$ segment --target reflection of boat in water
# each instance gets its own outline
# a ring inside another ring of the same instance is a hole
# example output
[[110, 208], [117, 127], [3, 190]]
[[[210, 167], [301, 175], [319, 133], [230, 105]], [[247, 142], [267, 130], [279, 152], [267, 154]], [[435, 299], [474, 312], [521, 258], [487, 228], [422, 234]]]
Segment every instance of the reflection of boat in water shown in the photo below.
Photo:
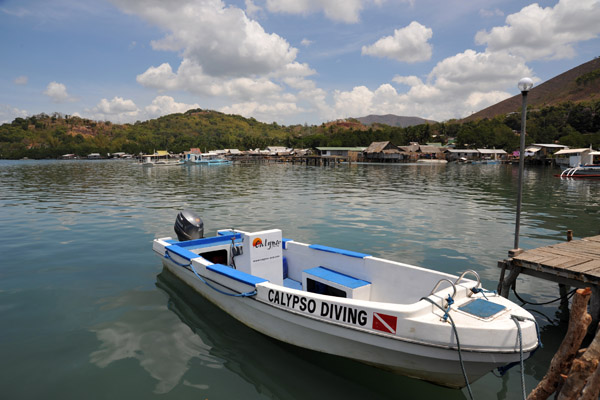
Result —
[[149, 167], [156, 166], [160, 166], [181, 165], [182, 161], [177, 157], [173, 155], [166, 151], [159, 150], [152, 154], [145, 154], [141, 156], [140, 162], [142, 166]]
[[164, 238], [154, 240], [153, 249], [162, 258], [164, 267], [177, 277], [230, 315], [253, 329], [284, 342], [305, 348], [358, 360], [396, 373], [429, 381], [444, 386], [459, 388], [466, 385], [465, 378], [473, 382], [494, 368], [519, 361], [521, 350], [526, 358], [538, 345], [536, 325], [528, 312], [505, 298], [491, 294], [486, 297], [475, 272], [468, 271], [477, 280], [471, 280], [427, 269], [377, 258], [370, 255], [314, 244], [310, 245], [283, 238], [277, 229], [252, 233], [235, 230], [222, 230], [215, 237], [203, 238], [203, 223], [193, 212], [185, 211], [177, 215], [176, 230], [180, 241]]
[[418, 161], [417, 159], [417, 163], [422, 164], [447, 164], [448, 161], [443, 159], [419, 159]]

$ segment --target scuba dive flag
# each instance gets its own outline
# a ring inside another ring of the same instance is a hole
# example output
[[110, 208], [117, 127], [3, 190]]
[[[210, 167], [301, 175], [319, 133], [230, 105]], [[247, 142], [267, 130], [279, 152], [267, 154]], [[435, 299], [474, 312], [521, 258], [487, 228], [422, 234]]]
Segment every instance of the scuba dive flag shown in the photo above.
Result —
[[378, 330], [386, 333], [390, 333], [395, 334], [396, 332], [397, 321], [397, 317], [379, 313], [373, 312], [373, 318], [372, 329]]

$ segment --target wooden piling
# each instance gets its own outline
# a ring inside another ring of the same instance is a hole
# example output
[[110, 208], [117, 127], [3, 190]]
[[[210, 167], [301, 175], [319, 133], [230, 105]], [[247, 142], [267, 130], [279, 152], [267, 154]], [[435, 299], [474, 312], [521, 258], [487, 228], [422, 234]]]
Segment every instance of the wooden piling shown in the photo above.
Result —
[[588, 327], [592, 320], [591, 316], [587, 312], [587, 305], [591, 296], [591, 290], [587, 288], [585, 289], [578, 289], [573, 299], [567, 332], [557, 352], [552, 359], [547, 373], [532, 392], [528, 395], [527, 400], [541, 400], [546, 399], [557, 390], [563, 371], [569, 370], [576, 352], [578, 351], [587, 332]]

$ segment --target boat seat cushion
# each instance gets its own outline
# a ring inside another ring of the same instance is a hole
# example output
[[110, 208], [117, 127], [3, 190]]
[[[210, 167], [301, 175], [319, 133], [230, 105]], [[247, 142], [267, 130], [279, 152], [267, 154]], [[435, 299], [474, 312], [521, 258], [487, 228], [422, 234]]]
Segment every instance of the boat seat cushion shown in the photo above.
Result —
[[314, 276], [323, 280], [330, 281], [349, 288], [354, 289], [367, 285], [371, 283], [345, 274], [334, 271], [321, 266], [305, 270], [304, 271], [306, 274]]

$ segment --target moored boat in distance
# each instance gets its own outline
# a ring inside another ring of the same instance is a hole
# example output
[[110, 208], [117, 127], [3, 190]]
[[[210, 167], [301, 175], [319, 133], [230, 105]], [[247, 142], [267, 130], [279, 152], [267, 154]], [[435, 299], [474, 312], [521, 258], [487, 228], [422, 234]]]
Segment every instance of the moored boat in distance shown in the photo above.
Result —
[[562, 172], [559, 176], [562, 178], [600, 178], [600, 151], [595, 151], [591, 148], [575, 149], [564, 149], [555, 153], [555, 156], [569, 156], [569, 161], [568, 165], [561, 165]]
[[152, 154], [145, 154], [141, 156], [140, 160], [140, 164], [145, 167], [162, 166], [182, 165], [182, 160], [178, 157], [174, 156], [167, 151], [160, 150]]
[[280, 229], [251, 232], [229, 229], [218, 231], [217, 236], [204, 238], [202, 220], [190, 210], [178, 213], [175, 226], [178, 239], [160, 238], [153, 240], [153, 250], [162, 260], [164, 268], [227, 313], [246, 325], [270, 337], [304, 348], [349, 358], [400, 374], [455, 388], [461, 388], [492, 370], [528, 357], [538, 346], [537, 326], [531, 314], [509, 300], [483, 289], [476, 271], [468, 271], [459, 276], [379, 258], [368, 254], [283, 238]]
[[185, 154], [185, 163], [195, 165], [193, 164], [210, 165], [223, 165], [230, 164], [233, 162], [227, 159], [226, 159], [218, 154], [209, 152], [210, 153], [194, 153], [190, 152]]

